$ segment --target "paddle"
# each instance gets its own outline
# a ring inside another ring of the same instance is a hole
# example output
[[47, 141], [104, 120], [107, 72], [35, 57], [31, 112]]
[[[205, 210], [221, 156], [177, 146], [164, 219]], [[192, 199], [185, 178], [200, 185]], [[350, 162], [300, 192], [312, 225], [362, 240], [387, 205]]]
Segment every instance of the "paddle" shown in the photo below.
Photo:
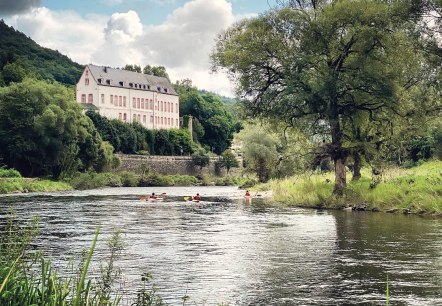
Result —
[[185, 196], [184, 199], [184, 201], [188, 201], [189, 200], [193, 198], [190, 196]]

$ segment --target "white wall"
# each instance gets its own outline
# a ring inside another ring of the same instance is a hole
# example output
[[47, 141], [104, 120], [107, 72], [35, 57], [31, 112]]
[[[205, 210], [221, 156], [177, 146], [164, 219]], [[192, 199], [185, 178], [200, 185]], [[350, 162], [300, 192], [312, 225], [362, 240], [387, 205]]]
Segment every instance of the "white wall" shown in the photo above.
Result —
[[[144, 90], [132, 89], [101, 85], [98, 85], [96, 80], [92, 76], [87, 67], [86, 67], [77, 85], [76, 100], [81, 103], [83, 94], [86, 98], [86, 103], [89, 103], [89, 95], [92, 95], [93, 100], [92, 104], [98, 108], [98, 113], [110, 119], [120, 119], [126, 122], [134, 122], [134, 115], [140, 124], [149, 129], [160, 129], [179, 128], [179, 100], [178, 96]], [[87, 77], [89, 80], [89, 85], [85, 85]], [[124, 107], [124, 96], [126, 99], [126, 104]], [[104, 95], [104, 102], [101, 96]], [[126, 120], [123, 119], [126, 114]], [[121, 107], [120, 104], [120, 96], [121, 98]], [[113, 102], [111, 102], [111, 94]], [[134, 104], [134, 97], [135, 99], [135, 107]]]

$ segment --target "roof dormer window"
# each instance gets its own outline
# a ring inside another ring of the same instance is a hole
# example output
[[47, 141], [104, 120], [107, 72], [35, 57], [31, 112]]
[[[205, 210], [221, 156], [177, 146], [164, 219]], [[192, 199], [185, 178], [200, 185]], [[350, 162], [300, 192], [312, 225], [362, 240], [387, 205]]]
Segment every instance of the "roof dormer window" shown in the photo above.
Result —
[[157, 87], [157, 91], [161, 92], [161, 87]]
[[102, 83], [102, 79], [100, 78], [96, 80], [99, 82], [97, 83], [101, 84]]
[[167, 93], [168, 91], [168, 89], [166, 88], [164, 88], [164, 92]]
[[107, 85], [110, 85], [111, 84], [111, 80], [107, 79], [106, 82]]
[[129, 83], [129, 86], [132, 87], [133, 87], [133, 83]]
[[120, 86], [123, 86], [124, 84], [123, 80], [122, 82], [121, 80], [119, 83]]

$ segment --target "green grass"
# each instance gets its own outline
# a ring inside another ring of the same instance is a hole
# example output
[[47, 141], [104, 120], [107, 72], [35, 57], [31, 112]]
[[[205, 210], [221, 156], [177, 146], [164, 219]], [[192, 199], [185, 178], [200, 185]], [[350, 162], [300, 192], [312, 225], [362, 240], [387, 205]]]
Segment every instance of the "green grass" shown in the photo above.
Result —
[[0, 178], [0, 194], [19, 192], [47, 192], [60, 191], [71, 190], [72, 186], [65, 182], [46, 180], [37, 178], [33, 179], [22, 178]]
[[370, 173], [368, 169], [362, 170], [362, 178], [358, 181], [350, 181], [352, 173], [347, 173], [348, 181], [347, 191], [343, 197], [339, 198], [332, 195], [334, 177], [333, 173], [322, 174], [302, 175], [283, 180], [273, 180], [266, 184], [259, 186], [259, 190], [272, 190], [274, 200], [288, 205], [310, 207], [339, 208], [346, 206], [367, 206], [367, 209], [386, 211], [393, 210], [412, 213], [442, 214], [442, 161], [430, 161], [412, 169], [393, 168], [385, 169], [381, 182], [374, 187], [370, 188], [372, 182]]

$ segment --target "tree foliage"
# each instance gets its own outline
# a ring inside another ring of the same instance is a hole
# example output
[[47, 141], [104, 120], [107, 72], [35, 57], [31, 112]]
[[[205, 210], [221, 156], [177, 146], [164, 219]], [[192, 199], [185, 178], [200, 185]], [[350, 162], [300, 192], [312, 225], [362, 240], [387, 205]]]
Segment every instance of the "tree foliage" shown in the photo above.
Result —
[[92, 121], [103, 139], [109, 142], [115, 149], [115, 151], [127, 154], [135, 154], [141, 151], [146, 151], [153, 155], [187, 155], [192, 153], [194, 149], [192, 143], [191, 138], [187, 130], [183, 129], [173, 129], [167, 130], [163, 129], [157, 130], [149, 130], [145, 128], [138, 123], [124, 123], [119, 120], [106, 118], [93, 111], [88, 111], [86, 114]]
[[230, 170], [230, 169], [239, 167], [239, 163], [234, 153], [229, 149], [227, 149], [221, 154], [221, 158], [220, 163], [221, 167], [225, 168], [227, 172], [228, 174]]
[[27, 76], [33, 75], [35, 78], [52, 81], [54, 80], [67, 85], [75, 85], [82, 74], [83, 66], [79, 65], [57, 51], [41, 47], [31, 39], [22, 33], [5, 24], [4, 21], [0, 21], [0, 84], [4, 77], [6, 85], [12, 81], [17, 82], [23, 80], [23, 69]]
[[196, 151], [196, 152], [192, 154], [191, 159], [192, 157], [192, 161], [195, 166], [199, 166], [201, 170], [204, 166], [208, 166], [210, 162], [210, 158], [206, 151], [203, 149], [201, 148]]
[[194, 139], [211, 151], [220, 154], [225, 150], [230, 147], [233, 138], [233, 134], [236, 128], [235, 121], [220, 98], [216, 95], [211, 93], [206, 93], [202, 94], [188, 82], [175, 85], [175, 90], [179, 93], [180, 99], [180, 116], [192, 116], [193, 123]]
[[15, 83], [8, 87], [0, 88], [0, 148], [1, 146], [0, 156], [5, 164], [20, 171], [24, 176], [40, 176], [49, 175], [57, 178], [70, 175], [78, 170], [86, 170], [93, 169], [98, 171], [110, 165], [113, 161], [112, 148], [103, 142], [89, 118], [83, 115], [78, 103], [74, 100], [72, 92], [63, 86], [30, 79], [26, 79], [20, 83]]
[[222, 66], [236, 81], [238, 94], [249, 99], [244, 100], [244, 109], [247, 116], [279, 120], [289, 127], [301, 127], [313, 138], [324, 140], [323, 151], [331, 157], [335, 166], [335, 193], [341, 194], [346, 186], [345, 164], [348, 157], [358, 145], [373, 142], [367, 140], [374, 135], [366, 135], [365, 139], [358, 139], [358, 131], [364, 130], [370, 122], [374, 127], [372, 133], [382, 135], [392, 123], [390, 119], [396, 116], [410, 116], [415, 110], [428, 107], [425, 102], [435, 102], [421, 98], [418, 106], [406, 92], [416, 87], [427, 76], [435, 72], [428, 69], [424, 57], [410, 36], [412, 26], [409, 22], [409, 16], [403, 14], [402, 2], [384, 1], [296, 1], [281, 1], [283, 7], [256, 18], [241, 21], [220, 35], [212, 55], [214, 70]]

